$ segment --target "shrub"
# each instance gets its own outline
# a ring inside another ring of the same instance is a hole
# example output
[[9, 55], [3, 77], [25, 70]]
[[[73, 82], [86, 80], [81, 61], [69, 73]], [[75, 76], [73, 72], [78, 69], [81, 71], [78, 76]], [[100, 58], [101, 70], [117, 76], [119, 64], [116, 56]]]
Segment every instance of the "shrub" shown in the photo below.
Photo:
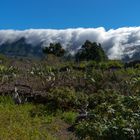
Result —
[[57, 109], [67, 110], [71, 109], [73, 110], [78, 108], [82, 108], [85, 103], [87, 102], [87, 97], [88, 99], [87, 95], [82, 92], [76, 92], [74, 88], [64, 87], [58, 87], [60, 88], [56, 87], [58, 88], [51, 89], [48, 95], [47, 96], [48, 100], [48, 104], [51, 103], [51, 107], [52, 106]]
[[88, 138], [91, 139], [98, 139], [100, 140], [105, 139], [110, 140], [114, 139], [115, 140], [119, 139], [124, 140], [139, 140], [140, 138], [140, 118], [139, 120], [140, 114], [140, 101], [139, 103], [140, 97], [138, 96], [125, 96], [117, 94], [109, 93], [107, 94], [103, 93], [100, 95], [98, 94], [90, 96], [92, 97], [91, 101], [89, 101], [91, 110], [90, 109], [89, 115], [90, 113], [90, 118], [79, 123], [76, 128], [76, 134], [77, 134], [79, 138], [84, 139]]
[[64, 109], [68, 109], [72, 108], [76, 100], [75, 90], [72, 88], [64, 87], [61, 87], [57, 88], [51, 89], [48, 95], [48, 99], [50, 103], [51, 102], [55, 108]]
[[98, 62], [107, 60], [107, 57], [104, 51], [101, 46], [101, 44], [97, 44], [96, 42], [91, 42], [87, 40], [82, 46], [80, 50], [78, 52], [75, 57], [76, 57], [76, 61], [83, 60], [81, 61], [85, 60], [90, 61], [88, 60], [93, 60], [98, 61]]
[[64, 112], [62, 116], [62, 118], [65, 122], [69, 124], [73, 124], [75, 122], [77, 115], [77, 113], [70, 111], [68, 112]]

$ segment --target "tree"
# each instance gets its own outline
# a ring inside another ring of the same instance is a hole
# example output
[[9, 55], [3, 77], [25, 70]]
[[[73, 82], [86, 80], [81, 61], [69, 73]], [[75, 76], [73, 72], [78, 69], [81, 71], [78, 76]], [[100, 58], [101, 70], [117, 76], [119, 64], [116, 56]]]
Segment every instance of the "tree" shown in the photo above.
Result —
[[64, 55], [65, 51], [62, 47], [60, 43], [50, 43], [50, 46], [49, 47], [45, 47], [43, 50], [44, 53], [48, 54], [52, 54], [58, 57], [62, 57]]
[[76, 61], [86, 60], [89, 61], [89, 60], [102, 61], [107, 60], [107, 57], [104, 51], [101, 46], [101, 44], [96, 44], [98, 43], [94, 42], [93, 43], [87, 40], [82, 46], [81, 48], [77, 53], [75, 57], [76, 57]]

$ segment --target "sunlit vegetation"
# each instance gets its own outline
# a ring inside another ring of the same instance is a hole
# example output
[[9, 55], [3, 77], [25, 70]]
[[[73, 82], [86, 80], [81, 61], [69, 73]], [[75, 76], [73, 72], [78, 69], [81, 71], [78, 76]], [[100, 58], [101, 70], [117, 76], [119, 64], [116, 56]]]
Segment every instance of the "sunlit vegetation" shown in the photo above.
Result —
[[[46, 114], [45, 114], [41, 116], [35, 115], [34, 117], [30, 117], [32, 116], [32, 110], [37, 107], [36, 106], [32, 104], [27, 104], [18, 106], [14, 104], [14, 103], [10, 97], [0, 97], [0, 139], [7, 140], [11, 139], [13, 140], [17, 139], [26, 140], [45, 139], [52, 140], [56, 139], [51, 135], [46, 130], [48, 126], [53, 120], [53, 119], [50, 115]], [[46, 127], [43, 126], [46, 125]]]
[[[56, 139], [66, 140], [73, 139], [114, 140], [140, 140], [140, 73], [139, 62], [124, 63], [118, 60], [107, 60], [107, 58], [104, 54], [103, 50], [100, 50], [100, 44], [87, 42], [82, 46], [87, 52], [82, 52], [81, 57], [79, 53], [77, 58], [69, 60], [62, 58], [65, 52], [62, 48], [61, 44], [50, 44], [50, 48], [45, 50], [45, 55], [50, 54], [53, 59], [45, 59], [41, 61], [28, 60], [20, 59], [16, 59], [16, 64], [13, 65], [13, 61], [15, 63], [15, 59], [6, 59], [2, 55], [2, 60], [0, 67], [0, 113], [0, 139], [31, 139], [36, 140], [49, 139], [47, 140]], [[13, 97], [15, 85], [20, 97], [26, 99], [20, 104], [15, 104]], [[97, 47], [100, 56], [94, 58], [90, 52], [93, 48], [93, 50]], [[87, 57], [82, 55], [89, 52], [91, 57], [85, 58]], [[81, 114], [85, 116], [81, 120], [80, 116]], [[56, 58], [58, 63], [54, 62]], [[2, 63], [4, 60], [7, 63]], [[89, 46], [89, 48], [85, 47]]]

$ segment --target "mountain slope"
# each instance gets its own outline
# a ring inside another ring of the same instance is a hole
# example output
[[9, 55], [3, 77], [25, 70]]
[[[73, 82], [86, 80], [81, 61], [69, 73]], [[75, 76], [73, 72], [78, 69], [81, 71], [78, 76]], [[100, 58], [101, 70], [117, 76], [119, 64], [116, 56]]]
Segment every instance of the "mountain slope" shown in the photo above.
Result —
[[43, 55], [43, 54], [42, 50], [41, 45], [34, 46], [30, 44], [26, 43], [26, 42], [25, 38], [22, 38], [16, 41], [11, 43], [7, 42], [1, 45], [0, 46], [0, 53], [1, 53], [8, 56], [15, 57], [42, 57]]

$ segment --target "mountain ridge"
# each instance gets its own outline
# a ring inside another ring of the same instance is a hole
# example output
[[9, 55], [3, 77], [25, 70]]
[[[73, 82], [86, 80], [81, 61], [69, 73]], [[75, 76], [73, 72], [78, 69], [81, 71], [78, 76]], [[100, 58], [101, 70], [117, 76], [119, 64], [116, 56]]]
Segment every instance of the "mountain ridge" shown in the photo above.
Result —
[[6, 56], [15, 57], [37, 57], [39, 58], [43, 56], [42, 47], [41, 49], [41, 44], [39, 45], [34, 46], [31, 44], [27, 43], [25, 38], [23, 37], [19, 39], [18, 40], [11, 43], [10, 42], [6, 42], [0, 45], [0, 53], [6, 55]]

